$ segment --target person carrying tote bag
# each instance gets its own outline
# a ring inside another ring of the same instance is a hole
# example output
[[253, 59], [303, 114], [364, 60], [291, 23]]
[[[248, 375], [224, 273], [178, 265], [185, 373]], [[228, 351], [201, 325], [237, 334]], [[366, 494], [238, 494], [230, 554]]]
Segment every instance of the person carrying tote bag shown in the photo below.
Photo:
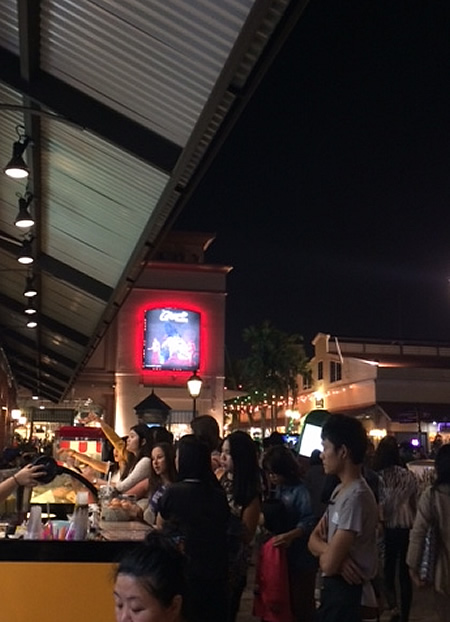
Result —
[[263, 622], [294, 622], [290, 601], [289, 576], [286, 549], [274, 546], [273, 537], [260, 546], [255, 581], [255, 593], [253, 611], [253, 615], [259, 618]]
[[307, 546], [309, 536], [315, 525], [315, 518], [312, 509], [309, 492], [302, 480], [299, 464], [290, 449], [284, 446], [273, 446], [266, 453], [263, 463], [273, 490], [274, 498], [263, 505], [264, 521], [265, 528], [273, 535], [271, 542], [272, 548], [279, 548], [285, 550], [288, 570], [287, 577], [287, 584], [290, 597], [290, 604], [294, 622], [312, 622], [315, 616], [315, 584], [318, 567], [317, 559], [309, 552]]
[[446, 444], [439, 449], [435, 462], [436, 478], [434, 485], [426, 489], [420, 498], [414, 524], [410, 534], [410, 539], [407, 556], [407, 562], [412, 580], [417, 587], [425, 587], [427, 583], [425, 576], [421, 573], [425, 545], [429, 534], [429, 528], [434, 525], [436, 532], [436, 553], [434, 567], [434, 579], [432, 584], [435, 592], [434, 601], [440, 622], [450, 622], [450, 522], [448, 518], [450, 514], [450, 444]]

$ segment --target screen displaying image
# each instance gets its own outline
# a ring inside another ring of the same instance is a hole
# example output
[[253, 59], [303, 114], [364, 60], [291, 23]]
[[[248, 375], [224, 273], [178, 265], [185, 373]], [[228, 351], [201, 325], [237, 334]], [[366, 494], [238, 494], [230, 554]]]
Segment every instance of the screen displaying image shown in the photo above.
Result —
[[310, 457], [313, 451], [316, 449], [322, 450], [322, 440], [321, 436], [322, 428], [321, 426], [314, 425], [306, 423], [304, 427], [301, 439], [300, 445], [299, 454], [303, 456]]
[[200, 343], [200, 313], [181, 309], [167, 308], [158, 308], [145, 311], [144, 324], [143, 369], [179, 371], [193, 371], [198, 369], [199, 365]]
[[295, 448], [298, 443], [299, 438], [299, 434], [294, 433], [294, 434], [283, 434], [284, 442], [287, 446], [291, 448]]

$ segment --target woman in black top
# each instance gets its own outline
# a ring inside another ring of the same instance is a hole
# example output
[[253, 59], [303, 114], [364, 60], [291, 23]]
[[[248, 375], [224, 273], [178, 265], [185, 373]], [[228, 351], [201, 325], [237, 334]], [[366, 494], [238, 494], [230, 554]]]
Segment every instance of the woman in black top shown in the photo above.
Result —
[[168, 488], [160, 500], [157, 526], [169, 529], [183, 548], [187, 558], [187, 607], [189, 618], [199, 622], [226, 622], [228, 607], [227, 570], [227, 532], [229, 512], [226, 496], [212, 473], [209, 449], [193, 435], [188, 435], [181, 438], [177, 447], [176, 464], [178, 471], [178, 481]]
[[230, 530], [239, 543], [235, 545], [229, 541], [229, 568], [230, 606], [229, 622], [234, 622], [239, 610], [241, 597], [246, 585], [247, 574], [251, 556], [251, 543], [255, 535], [261, 512], [261, 477], [255, 444], [249, 435], [242, 431], [235, 431], [225, 438], [222, 447], [221, 461], [225, 472], [220, 481], [226, 494], [231, 513]]

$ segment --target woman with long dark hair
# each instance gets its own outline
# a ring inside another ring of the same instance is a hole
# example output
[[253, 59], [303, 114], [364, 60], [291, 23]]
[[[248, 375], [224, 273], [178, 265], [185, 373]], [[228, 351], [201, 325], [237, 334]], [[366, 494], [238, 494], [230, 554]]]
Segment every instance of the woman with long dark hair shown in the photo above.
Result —
[[263, 461], [263, 466], [268, 475], [274, 497], [280, 504], [278, 512], [282, 514], [283, 521], [279, 521], [279, 517], [275, 517], [274, 528], [266, 521], [268, 530], [275, 534], [272, 541], [274, 547], [282, 547], [287, 549], [290, 601], [294, 622], [312, 622], [315, 614], [315, 601], [314, 596], [316, 575], [318, 567], [317, 561], [309, 551], [307, 546], [309, 536], [316, 522], [312, 509], [310, 495], [301, 475], [301, 469], [291, 450], [284, 446], [272, 446], [267, 452]]
[[426, 585], [419, 575], [421, 557], [424, 546], [426, 533], [430, 525], [435, 525], [437, 533], [437, 541], [434, 580], [434, 602], [441, 622], [449, 622], [450, 618], [450, 523], [449, 519], [450, 513], [450, 443], [440, 447], [437, 453], [435, 462], [436, 478], [434, 485], [427, 488], [422, 494], [419, 501], [416, 517], [411, 531], [407, 559], [410, 574], [414, 583], [418, 588]]
[[[413, 474], [406, 468], [402, 466], [399, 449], [396, 439], [391, 436], [386, 436], [380, 442], [375, 452], [373, 466], [381, 478], [383, 484], [380, 499], [380, 509], [384, 530], [384, 547], [385, 551], [384, 568], [384, 584], [386, 600], [391, 612], [391, 621], [408, 622], [412, 599], [412, 586], [406, 562], [406, 557], [409, 541], [409, 533], [414, 521], [416, 507], [417, 483]], [[397, 581], [400, 589], [400, 608], [398, 608], [396, 589]]]
[[159, 442], [154, 445], [151, 452], [151, 470], [149, 480], [149, 503], [148, 507], [144, 512], [144, 520], [150, 524], [154, 524], [159, 511], [159, 502], [168, 486], [176, 481], [177, 475], [175, 465], [175, 454], [173, 445], [166, 442]]
[[152, 445], [150, 430], [146, 424], [138, 424], [131, 427], [126, 442], [126, 449], [131, 458], [127, 464], [120, 480], [115, 484], [115, 488], [118, 492], [123, 493], [130, 492], [135, 489], [136, 485], [145, 480], [147, 484], [146, 488], [148, 489], [148, 479], [150, 475], [151, 467], [151, 461], [150, 456]]
[[[230, 604], [229, 622], [235, 621], [239, 609], [240, 600], [246, 584], [248, 567], [250, 562], [251, 549], [250, 545], [254, 537], [261, 513], [261, 478], [255, 443], [248, 434], [242, 431], [236, 431], [227, 436], [222, 445], [221, 462], [225, 472], [220, 481], [226, 494], [232, 517], [239, 526], [241, 545], [235, 549], [229, 560]], [[237, 532], [237, 527], [232, 529]]]
[[228, 607], [227, 572], [227, 532], [229, 513], [226, 497], [211, 469], [210, 453], [208, 447], [193, 435], [186, 435], [178, 442], [175, 461], [178, 472], [177, 482], [169, 486], [159, 501], [159, 513], [157, 517], [157, 527], [170, 531], [184, 549], [187, 559], [188, 607], [189, 617], [196, 622], [226, 622]]

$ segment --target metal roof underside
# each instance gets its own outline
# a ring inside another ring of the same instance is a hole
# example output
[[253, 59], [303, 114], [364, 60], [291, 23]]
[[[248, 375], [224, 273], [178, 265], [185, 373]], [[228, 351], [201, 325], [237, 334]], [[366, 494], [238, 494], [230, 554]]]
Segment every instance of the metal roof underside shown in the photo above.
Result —
[[[0, 167], [9, 161], [19, 125], [32, 142], [23, 155], [31, 171], [28, 180], [14, 180], [0, 174], [0, 344], [16, 384], [55, 402], [64, 398], [120, 308], [136, 279], [190, 196], [287, 35], [301, 14], [307, 0], [81, 0], [3, 0], [0, 21]], [[27, 275], [33, 277], [37, 290], [38, 327], [26, 328], [24, 288]], [[30, 207], [37, 224], [27, 231], [13, 226], [18, 210], [18, 196], [28, 192], [34, 195]], [[23, 239], [31, 237], [35, 261], [30, 269], [16, 262]]]

